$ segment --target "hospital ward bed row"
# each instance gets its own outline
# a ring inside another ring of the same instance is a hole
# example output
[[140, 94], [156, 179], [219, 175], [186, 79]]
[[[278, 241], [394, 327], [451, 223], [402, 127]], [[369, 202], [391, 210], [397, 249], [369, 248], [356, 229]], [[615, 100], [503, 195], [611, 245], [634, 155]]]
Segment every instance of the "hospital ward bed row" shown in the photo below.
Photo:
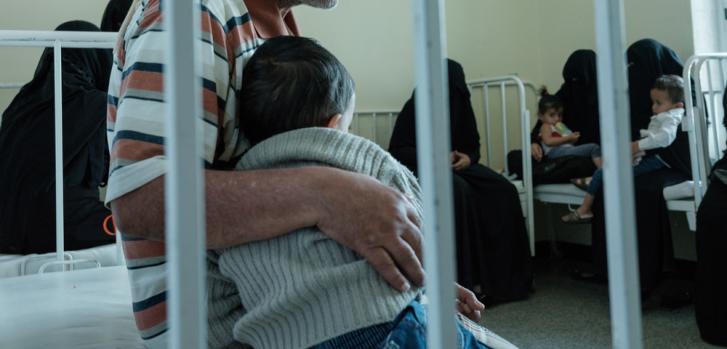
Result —
[[[0, 312], [0, 323], [11, 325], [0, 328], [0, 347], [63, 347], [86, 348], [108, 347], [129, 348], [143, 347], [135, 327], [130, 307], [128, 276], [116, 246], [110, 245], [81, 251], [63, 251], [63, 262], [74, 262], [57, 264], [56, 254], [17, 256], [1, 255], [0, 263], [0, 308], [18, 310]], [[717, 123], [705, 123], [705, 111], [715, 116], [721, 113], [717, 101], [721, 101], [722, 85], [715, 89], [710, 75], [706, 88], [695, 78], [698, 105], [689, 107], [682, 126], [689, 134], [693, 152], [697, 154], [693, 181], [666, 188], [664, 193], [669, 209], [686, 213], [693, 231], [695, 210], [700, 196], [695, 194], [693, 183], [705, 183], [701, 176], [716, 159], [721, 150], [719, 146], [724, 136]], [[508, 132], [512, 126], [519, 126], [507, 117], [509, 99], [508, 87], [517, 89], [516, 109], [521, 117], [519, 121], [522, 141], [520, 145], [524, 152], [524, 168], [530, 168], [529, 151], [531, 117], [526, 91], [531, 91], [535, 97], [535, 86], [515, 76], [478, 80], [469, 82], [472, 91], [480, 89], [482, 125], [487, 142], [485, 164], [492, 166], [495, 146], [492, 135], [493, 125], [489, 89], [499, 89], [502, 137], [501, 149], [504, 155], [510, 150]], [[512, 180], [521, 195], [523, 212], [527, 218], [531, 244], [534, 240], [533, 200], [558, 204], [579, 204], [583, 197], [583, 191], [570, 184], [552, 184], [532, 186], [532, 177], [527, 176], [522, 180]], [[396, 117], [397, 111], [357, 111], [352, 127], [352, 132], [371, 139], [386, 148]], [[700, 68], [708, 61], [721, 61], [725, 57], [705, 56], [691, 59], [684, 78], [698, 77]], [[66, 270], [83, 269], [74, 272], [56, 273], [64, 265]], [[510, 178], [514, 177], [505, 164], [503, 174]]]
[[[485, 143], [483, 161], [488, 167], [497, 168], [493, 153], [499, 149], [502, 155], [502, 174], [509, 178], [520, 194], [522, 210], [527, 222], [532, 254], [534, 255], [535, 228], [533, 208], [534, 201], [550, 204], [580, 205], [586, 193], [571, 183], [533, 185], [530, 146], [530, 132], [535, 116], [530, 110], [537, 110], [537, 86], [513, 75], [469, 81], [468, 84], [473, 93], [473, 104], [482, 106], [477, 113], [479, 130]], [[693, 179], [664, 188], [663, 193], [669, 211], [684, 212], [690, 231], [696, 230], [696, 210], [706, 189], [707, 178], [712, 165], [717, 161], [724, 150], [725, 131], [719, 122], [709, 122], [709, 120], [721, 120], [724, 112], [720, 107], [727, 77], [723, 67], [727, 60], [727, 56], [720, 54], [708, 54], [691, 57], [685, 66], [684, 81], [694, 81], [693, 87], [685, 83], [685, 96], [695, 95], [696, 104], [687, 98], [687, 111], [680, 127], [689, 134]], [[388, 110], [357, 111], [352, 127], [352, 132], [371, 139], [386, 149], [395, 121], [397, 112]], [[508, 168], [507, 155], [513, 149], [522, 149], [524, 178], [516, 180], [516, 174]], [[509, 141], [511, 131], [517, 129], [520, 133], [520, 143]], [[498, 110], [501, 135], [497, 139], [493, 136]], [[510, 118], [507, 113], [514, 113], [520, 118]]]

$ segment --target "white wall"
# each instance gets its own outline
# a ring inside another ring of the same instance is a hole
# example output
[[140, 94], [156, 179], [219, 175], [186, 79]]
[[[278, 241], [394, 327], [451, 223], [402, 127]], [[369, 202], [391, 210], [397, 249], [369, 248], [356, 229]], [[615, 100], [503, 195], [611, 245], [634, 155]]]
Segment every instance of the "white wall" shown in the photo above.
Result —
[[[468, 80], [514, 73], [538, 84], [545, 84], [554, 92], [562, 82], [561, 70], [567, 56], [578, 48], [595, 48], [593, 24], [593, 2], [588, 0], [555, 0], [543, 1], [521, 0], [446, 0], [446, 21], [448, 33], [448, 55], [463, 64]], [[411, 1], [407, 0], [341, 0], [337, 9], [325, 11], [303, 7], [296, 8], [296, 15], [303, 35], [316, 38], [341, 59], [351, 72], [357, 84], [358, 110], [383, 109], [398, 110], [409, 97], [414, 86]], [[643, 37], [653, 37], [674, 48], [684, 59], [694, 51], [690, 2], [683, 0], [625, 0], [627, 43]], [[98, 23], [105, 5], [102, 0], [4, 0], [4, 7], [0, 15], [0, 29], [51, 29], [63, 21], [78, 18]], [[40, 49], [1, 49], [0, 81], [28, 81], [35, 67]], [[518, 116], [514, 107], [510, 105], [508, 115], [513, 123], [510, 129], [510, 146], [519, 147]], [[0, 111], [7, 105], [13, 93], [0, 91]], [[502, 167], [502, 157], [497, 155], [494, 167]], [[499, 145], [494, 148], [495, 154], [502, 153]], [[485, 133], [480, 120], [480, 133]], [[493, 126], [500, 129], [497, 121]]]

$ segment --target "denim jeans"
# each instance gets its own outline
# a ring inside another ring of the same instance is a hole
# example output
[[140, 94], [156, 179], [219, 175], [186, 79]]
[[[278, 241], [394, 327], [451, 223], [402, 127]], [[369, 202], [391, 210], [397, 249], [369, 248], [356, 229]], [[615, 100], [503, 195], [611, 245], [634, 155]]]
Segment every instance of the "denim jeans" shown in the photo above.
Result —
[[[424, 307], [418, 300], [414, 300], [401, 312], [393, 322], [372, 326], [348, 333], [315, 346], [311, 349], [334, 349], [363, 348], [386, 349], [426, 349], [426, 312]], [[457, 327], [458, 349], [486, 349], [486, 346], [477, 342], [473, 335], [466, 329], [458, 323]]]
[[599, 145], [592, 143], [587, 143], [576, 146], [564, 145], [550, 148], [550, 149], [546, 154], [547, 157], [552, 158], [556, 158], [568, 156], [576, 156], [592, 158], [597, 158], [601, 157], [601, 151]]
[[[639, 164], [633, 167], [633, 174], [635, 177], [641, 175], [656, 171], [663, 168], [667, 167], [666, 164], [655, 155], [650, 155], [643, 158]], [[587, 189], [588, 194], [594, 195], [601, 189], [603, 181], [603, 173], [602, 169], [597, 169], [594, 173], [591, 181]]]
[[[424, 306], [415, 300], [396, 318], [394, 328], [381, 346], [382, 349], [423, 349], [427, 347], [426, 342], [426, 312]], [[457, 348], [462, 349], [486, 349], [487, 347], [477, 341], [469, 330], [465, 329], [461, 324], [457, 323]]]

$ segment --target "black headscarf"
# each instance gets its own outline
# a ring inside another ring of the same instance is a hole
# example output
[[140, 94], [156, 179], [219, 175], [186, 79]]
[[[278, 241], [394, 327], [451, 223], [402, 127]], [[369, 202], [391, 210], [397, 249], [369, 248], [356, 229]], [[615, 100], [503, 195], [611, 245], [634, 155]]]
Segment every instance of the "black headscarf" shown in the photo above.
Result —
[[[49, 48], [43, 52], [32, 80], [22, 88], [3, 114], [0, 130], [0, 220], [0, 250], [22, 250], [26, 236], [34, 222], [53, 217], [54, 213], [45, 211], [42, 207], [53, 209], [55, 195], [54, 162], [54, 82], [53, 49]], [[62, 61], [63, 125], [63, 160], [66, 201], [73, 200], [79, 196], [95, 196], [98, 202], [98, 185], [105, 180], [108, 154], [106, 143], [106, 94], [112, 62], [111, 51], [98, 49], [63, 49]], [[70, 21], [59, 26], [56, 31], [100, 31], [94, 24], [81, 21]], [[67, 217], [75, 209], [68, 207], [65, 212]], [[52, 225], [43, 228], [53, 231]]]
[[[577, 144], [594, 143], [600, 143], [600, 134], [597, 84], [596, 55], [595, 51], [582, 49], [573, 52], [568, 58], [564, 66], [562, 74], [564, 81], [559, 91], [555, 94], [563, 104], [563, 121], [570, 129], [580, 132], [581, 136]], [[542, 123], [538, 121], [532, 132], [531, 137], [533, 143], [539, 142], [539, 134]]]
[[579, 144], [588, 143], [600, 143], [600, 135], [596, 59], [596, 53], [591, 50], [576, 50], [568, 59], [563, 69], [563, 75], [564, 83], [556, 95], [562, 102], [564, 106], [563, 120], [565, 124], [581, 133]]
[[107, 5], [102, 18], [100, 30], [106, 32], [118, 32], [121, 26], [133, 1], [131, 0], [111, 0]]
[[[470, 99], [470, 92], [467, 86], [463, 68], [458, 62], [448, 59], [449, 102], [450, 116], [451, 145], [452, 149], [468, 155], [472, 164], [478, 163], [480, 156], [480, 145], [475, 118]], [[412, 96], [405, 104], [398, 116], [390, 141], [389, 150], [395, 157], [414, 172], [416, 172], [417, 164], [416, 160], [415, 91]]]
[[653, 39], [642, 39], [631, 45], [627, 51], [630, 104], [631, 108], [632, 141], [639, 138], [639, 130], [647, 128], [653, 114], [651, 108], [650, 91], [656, 79], [663, 75], [673, 74], [681, 76], [683, 71], [683, 64], [676, 52]]

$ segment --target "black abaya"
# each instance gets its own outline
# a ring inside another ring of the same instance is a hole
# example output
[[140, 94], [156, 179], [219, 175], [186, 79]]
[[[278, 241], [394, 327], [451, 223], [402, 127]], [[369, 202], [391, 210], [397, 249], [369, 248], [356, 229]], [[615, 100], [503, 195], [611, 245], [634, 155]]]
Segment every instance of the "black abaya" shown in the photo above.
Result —
[[[653, 290], [662, 280], [664, 250], [671, 250], [671, 230], [668, 211], [663, 195], [663, 188], [691, 179], [689, 168], [688, 145], [685, 132], [679, 130], [677, 138], [666, 151], [658, 154], [673, 167], [640, 176], [634, 178], [636, 221], [641, 287], [646, 292]], [[630, 47], [627, 55], [629, 59], [629, 86], [632, 127], [632, 134], [638, 135], [639, 129], [646, 128], [652, 114], [649, 92], [657, 78], [665, 74], [681, 74], [682, 64], [677, 54], [668, 48], [651, 39], [645, 39], [637, 42]], [[597, 272], [605, 277], [607, 273], [605, 217], [602, 195], [599, 195], [593, 207], [594, 217], [592, 224], [592, 245]]]
[[[727, 296], [727, 277], [727, 255], [725, 251], [727, 247], [727, 234], [725, 234], [725, 223], [724, 216], [727, 211], [727, 153], [723, 158], [715, 164], [708, 189], [698, 209], [696, 237], [697, 258], [695, 314], [700, 333], [704, 340], [715, 345], [727, 346]], [[727, 111], [727, 90], [723, 97], [723, 108]], [[722, 122], [727, 130], [727, 116]], [[718, 175], [721, 171], [722, 177]]]
[[[564, 66], [562, 74], [564, 81], [560, 89], [555, 95], [563, 105], [563, 123], [573, 130], [580, 132], [581, 136], [576, 144], [596, 143], [600, 145], [600, 131], [597, 87], [596, 54], [591, 50], [575, 50], [568, 58]], [[531, 137], [532, 143], [539, 143], [539, 134], [542, 123], [538, 120], [532, 131]]]
[[[487, 302], [498, 302], [523, 299], [530, 293], [532, 281], [532, 270], [527, 232], [516, 189], [508, 180], [488, 168], [477, 163], [480, 157], [479, 146], [479, 137], [462, 66], [449, 59], [448, 64], [449, 75], [451, 142], [452, 149], [467, 154], [473, 164], [465, 169], [453, 172], [453, 183], [457, 257], [457, 279], [463, 286], [475, 290], [480, 289]], [[415, 102], [413, 97], [406, 103], [396, 121], [390, 144], [390, 153], [417, 174], [415, 115]]]
[[[43, 53], [33, 79], [21, 89], [3, 115], [0, 131], [0, 237], [0, 252], [18, 254], [50, 252], [55, 249], [54, 107], [54, 86], [53, 49], [46, 49]], [[110, 213], [99, 200], [98, 186], [105, 181], [108, 155], [106, 143], [106, 92], [111, 66], [111, 54], [109, 50], [89, 49], [63, 49], [62, 64], [63, 86], [63, 144], [65, 247], [69, 250], [86, 248], [113, 242], [113, 238], [103, 234], [102, 221]], [[78, 31], [98, 31], [98, 27], [86, 22], [75, 21], [62, 24], [55, 30]]]

